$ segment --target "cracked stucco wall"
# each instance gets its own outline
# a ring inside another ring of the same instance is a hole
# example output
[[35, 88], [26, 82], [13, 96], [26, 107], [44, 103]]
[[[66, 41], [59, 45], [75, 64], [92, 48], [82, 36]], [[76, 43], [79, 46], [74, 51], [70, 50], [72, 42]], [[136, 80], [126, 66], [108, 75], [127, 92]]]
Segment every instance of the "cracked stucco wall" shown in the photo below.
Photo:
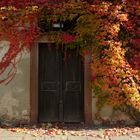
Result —
[[[20, 62], [17, 66], [17, 73], [13, 80], [7, 85], [1, 84], [0, 87], [0, 122], [5, 121], [10, 121], [14, 122], [15, 121], [20, 122], [18, 121], [28, 122], [30, 118], [30, 101], [29, 103], [30, 97], [30, 75], [30, 57], [28, 53], [26, 52], [24, 52], [22, 58], [22, 59]], [[0, 60], [7, 50], [9, 46], [9, 42], [5, 41], [0, 41]], [[3, 76], [4, 78], [4, 75]]]

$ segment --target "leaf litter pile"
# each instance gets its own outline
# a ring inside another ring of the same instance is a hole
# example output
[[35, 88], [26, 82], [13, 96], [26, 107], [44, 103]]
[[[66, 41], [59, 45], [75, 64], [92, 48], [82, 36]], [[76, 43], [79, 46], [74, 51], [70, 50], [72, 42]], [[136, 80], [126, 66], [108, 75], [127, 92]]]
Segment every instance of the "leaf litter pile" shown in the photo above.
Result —
[[140, 137], [140, 127], [133, 127], [135, 126], [129, 127], [117, 127], [105, 128], [91, 127], [87, 127], [83, 125], [77, 126], [79, 125], [73, 126], [75, 125], [68, 125], [56, 124], [46, 123], [48, 124], [43, 124], [36, 126], [38, 125], [29, 126], [11, 127], [5, 127], [7, 130], [12, 132], [29, 134], [35, 137], [40, 136], [48, 135], [49, 136], [53, 137], [57, 135], [65, 136], [69, 135], [76, 136], [87, 136], [91, 137], [107, 139], [110, 138], [117, 136], [129, 136], [130, 138], [139, 137]]

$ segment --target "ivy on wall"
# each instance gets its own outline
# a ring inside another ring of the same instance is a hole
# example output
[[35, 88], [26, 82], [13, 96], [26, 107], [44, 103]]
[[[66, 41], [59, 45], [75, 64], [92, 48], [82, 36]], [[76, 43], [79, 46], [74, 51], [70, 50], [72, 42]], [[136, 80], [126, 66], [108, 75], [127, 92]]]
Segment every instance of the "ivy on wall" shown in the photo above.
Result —
[[98, 98], [99, 98], [98, 105], [99, 111], [105, 103], [109, 103], [115, 107], [126, 106], [133, 108], [139, 112], [140, 110], [140, 70], [139, 72], [140, 64], [140, 9], [140, 4], [139, 0], [125, 0], [109, 1], [110, 0], [99, 1], [101, 0], [76, 2], [72, 1], [53, 1], [57, 4], [53, 4], [52, 1], [45, 0], [35, 1], [24, 0], [24, 2], [13, 0], [9, 1], [3, 0], [0, 3], [0, 38], [10, 41], [10, 46], [0, 63], [0, 77], [10, 66], [11, 68], [5, 78], [0, 81], [0, 83], [9, 83], [16, 73], [16, 66], [19, 57], [25, 49], [30, 50], [33, 42], [42, 34], [47, 33], [50, 40], [59, 44], [63, 44], [67, 48], [77, 48], [84, 54], [88, 51], [92, 55], [92, 60], [90, 64], [92, 77], [92, 88]]

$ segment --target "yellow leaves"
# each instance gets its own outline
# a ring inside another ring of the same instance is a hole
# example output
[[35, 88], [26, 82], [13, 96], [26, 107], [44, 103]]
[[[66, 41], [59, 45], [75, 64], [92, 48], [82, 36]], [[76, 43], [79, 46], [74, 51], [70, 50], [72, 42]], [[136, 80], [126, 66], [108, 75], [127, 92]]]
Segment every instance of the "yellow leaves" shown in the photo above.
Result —
[[103, 11], [107, 12], [108, 11], [111, 4], [112, 3], [106, 2], [102, 2], [100, 9]]
[[32, 8], [32, 11], [36, 11], [40, 8], [39, 7], [35, 5], [35, 6], [30, 7]]
[[116, 36], [117, 36], [119, 31], [120, 31], [120, 24], [114, 24], [108, 27], [108, 31], [111, 35]]
[[112, 27], [117, 33], [120, 29], [120, 24], [116, 24], [112, 25]]
[[124, 85], [122, 90], [127, 94], [131, 94], [130, 95], [132, 94], [133, 95], [137, 94], [136, 95], [138, 94], [138, 90], [136, 88], [132, 87], [127, 84], [125, 84], [125, 87]]
[[[15, 12], [17, 9], [13, 6], [2, 6], [4, 7], [0, 7], [0, 20], [4, 21], [9, 19], [15, 15], [11, 12]], [[10, 22], [10, 21], [9, 20], [9, 22]]]
[[78, 16], [78, 14], [72, 14], [74, 13], [70, 14], [68, 12], [68, 16], [67, 19], [72, 20]]
[[3, 15], [0, 15], [0, 19], [3, 21], [7, 19], [7, 17]]
[[0, 6], [0, 10], [7, 10], [7, 7], [5, 6], [1, 7]]
[[27, 14], [26, 15], [38, 12], [39, 10], [39, 6], [35, 5], [31, 6], [24, 7], [26, 8], [24, 10], [23, 8], [23, 13]]
[[18, 9], [16, 7], [12, 6], [2, 6], [4, 7], [0, 7], [0, 11], [12, 11], [10, 10], [15, 11]]
[[[80, 37], [84, 37], [86, 35], [92, 35], [92, 37], [96, 36], [95, 35], [95, 33], [98, 29], [100, 24], [100, 19], [94, 14], [83, 14], [85, 15], [81, 15], [77, 20], [77, 25], [75, 29], [75, 30]], [[93, 37], [92, 39], [93, 41]]]
[[128, 14], [124, 13], [126, 14], [120, 14], [116, 17], [121, 21], [124, 22], [124, 21], [128, 21]]
[[122, 89], [124, 92], [127, 100], [126, 104], [130, 105], [131, 106], [140, 111], [140, 96], [138, 88], [136, 86], [128, 84], [124, 84], [122, 85]]
[[94, 84], [94, 86], [101, 88], [102, 87], [100, 83], [97, 81], [95, 81]]

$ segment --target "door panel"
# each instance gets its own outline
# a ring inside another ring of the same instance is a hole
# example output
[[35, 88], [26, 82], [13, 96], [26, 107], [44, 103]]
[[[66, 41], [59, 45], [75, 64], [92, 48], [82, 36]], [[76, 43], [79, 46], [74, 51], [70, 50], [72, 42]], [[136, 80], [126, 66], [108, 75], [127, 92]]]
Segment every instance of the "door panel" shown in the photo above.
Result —
[[82, 62], [80, 57], [76, 52], [76, 51], [69, 50], [68, 52], [67, 50], [68, 55], [67, 57], [67, 61], [63, 66], [63, 81], [64, 105], [64, 121], [67, 122], [76, 122], [83, 121], [84, 117], [83, 119], [84, 108], [83, 105], [84, 105], [83, 100], [83, 81], [82, 76], [83, 72], [83, 67]]
[[58, 53], [54, 48], [50, 48], [46, 45], [48, 44], [42, 44], [40, 45], [39, 46], [39, 121], [48, 121], [54, 122], [59, 121], [59, 114], [58, 116], [59, 110], [58, 106], [59, 102], [59, 62], [58, 64], [59, 58]]
[[42, 122], [79, 122], [84, 121], [84, 108], [83, 87], [83, 64], [79, 55], [74, 51], [67, 51], [67, 59], [66, 63], [63, 58], [64, 58], [64, 55], [62, 49], [56, 49], [55, 45], [50, 48], [49, 48], [46, 43], [42, 43], [40, 44], [39, 45], [39, 121]]

